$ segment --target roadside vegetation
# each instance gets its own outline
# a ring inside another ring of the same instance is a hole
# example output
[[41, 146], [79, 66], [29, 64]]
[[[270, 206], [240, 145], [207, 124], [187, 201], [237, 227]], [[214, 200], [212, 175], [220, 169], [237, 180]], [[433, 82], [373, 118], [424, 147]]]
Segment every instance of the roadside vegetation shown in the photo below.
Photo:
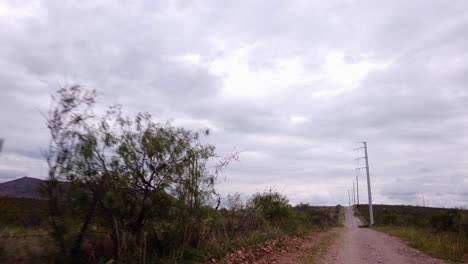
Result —
[[[162, 229], [155, 223], [150, 223], [146, 235], [146, 253], [140, 252], [141, 248], [135, 247], [128, 247], [126, 262], [113, 255], [114, 242], [112, 240], [112, 231], [108, 225], [100, 223], [100, 219], [96, 217], [85, 237], [83, 249], [80, 253], [80, 261], [84, 263], [105, 263], [112, 259], [119, 263], [201, 263], [214, 260], [222, 260], [225, 255], [231, 252], [242, 252], [250, 250], [262, 252], [263, 247], [276, 239], [287, 243], [276, 243], [276, 247], [288, 247], [287, 242], [296, 237], [305, 238], [311, 233], [324, 231], [332, 227], [340, 225], [342, 217], [342, 207], [320, 207], [303, 204], [295, 206], [290, 206], [285, 196], [273, 190], [268, 190], [257, 194], [244, 201], [239, 194], [229, 195], [222, 199], [224, 205], [220, 208], [208, 207], [208, 211], [203, 228], [204, 239], [195, 244], [189, 245], [182, 249], [182, 245], [177, 245], [173, 240], [179, 240], [176, 233], [158, 240], [160, 244], [156, 244], [153, 236]], [[0, 263], [51, 263], [72, 260], [65, 260], [57, 246], [50, 227], [50, 217], [47, 211], [47, 204], [44, 200], [9, 198], [3, 197], [0, 209]], [[68, 236], [73, 239], [77, 234], [72, 234]], [[168, 222], [167, 230], [172, 230]], [[238, 260], [239, 256], [233, 255]]]
[[279, 192], [269, 189], [245, 198], [238, 194], [222, 197], [216, 192], [215, 185], [218, 174], [238, 157], [236, 153], [221, 158], [215, 151], [215, 146], [205, 143], [204, 137], [209, 137], [209, 130], [193, 131], [164, 122], [157, 122], [149, 113], [140, 113], [133, 117], [123, 116], [121, 106], [111, 106], [102, 115], [96, 109], [96, 92], [77, 86], [62, 88], [52, 96], [52, 106], [46, 115], [46, 124], [50, 133], [50, 143], [45, 155], [49, 168], [49, 178], [41, 189], [43, 200], [0, 198], [0, 263], [111, 263], [195, 263], [223, 257], [227, 253], [248, 245], [258, 245], [268, 240], [286, 235], [304, 235], [313, 230], [324, 229], [338, 224], [341, 218], [341, 207], [314, 207], [307, 205], [291, 206], [287, 198]]
[[[468, 211], [460, 209], [432, 208], [428, 207], [407, 206], [394, 205], [374, 205], [375, 228], [386, 233], [403, 238], [411, 246], [427, 253], [432, 256], [443, 259], [458, 262], [466, 261], [468, 256]], [[361, 205], [359, 209], [362, 216], [368, 221], [369, 220], [368, 205]]]

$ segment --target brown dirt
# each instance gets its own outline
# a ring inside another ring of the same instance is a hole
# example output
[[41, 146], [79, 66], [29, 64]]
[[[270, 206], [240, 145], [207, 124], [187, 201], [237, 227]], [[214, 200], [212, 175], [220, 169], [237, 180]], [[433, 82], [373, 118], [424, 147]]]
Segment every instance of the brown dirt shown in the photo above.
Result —
[[283, 264], [306, 263], [314, 263], [325, 255], [329, 246], [334, 242], [339, 233], [338, 228], [336, 228], [331, 230], [314, 234], [310, 236], [306, 242], [301, 246], [300, 250], [293, 253], [277, 256], [276, 260], [278, 264]]
[[402, 264], [408, 263], [425, 264], [434, 264], [445, 263], [444, 261], [430, 257], [418, 251], [407, 246], [401, 239], [367, 228], [359, 228], [360, 221], [354, 215], [350, 207], [345, 208], [345, 228], [342, 229], [342, 234], [330, 250], [321, 263], [341, 263], [352, 264], [375, 263], [380, 263], [385, 264], [389, 263]]
[[259, 264], [283, 264], [302, 263], [307, 258], [317, 258], [326, 253], [326, 245], [331, 243], [330, 239], [336, 237], [338, 233], [337, 229], [333, 229], [327, 231], [315, 232], [306, 237], [289, 236], [285, 236], [279, 239], [270, 240], [259, 246], [242, 248], [235, 252], [226, 255], [223, 259], [219, 260], [212, 259], [209, 263], [230, 264], [240, 263]]

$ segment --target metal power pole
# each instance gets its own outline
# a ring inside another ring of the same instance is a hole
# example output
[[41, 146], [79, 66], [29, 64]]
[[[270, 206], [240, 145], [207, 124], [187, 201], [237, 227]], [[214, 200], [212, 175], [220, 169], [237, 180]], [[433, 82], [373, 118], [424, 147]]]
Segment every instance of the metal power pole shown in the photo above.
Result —
[[5, 140], [2, 138], [0, 138], [0, 153], [1, 155], [4, 143]]
[[356, 174], [356, 185], [357, 199], [357, 203], [358, 209], [360, 204], [359, 199], [359, 188], [358, 177]]
[[374, 225], [374, 218], [372, 201], [371, 186], [370, 177], [369, 166], [368, 157], [367, 142], [361, 142], [359, 143], [363, 143], [363, 147], [361, 147], [354, 150], [364, 149], [364, 157], [357, 158], [357, 160], [361, 159], [365, 159], [366, 165], [365, 167], [357, 168], [357, 170], [359, 170], [364, 168], [366, 169], [367, 179], [368, 192], [369, 210], [369, 223], [371, 226]]
[[367, 180], [368, 190], [369, 208], [370, 226], [374, 225], [374, 220], [373, 209], [372, 200], [371, 187], [370, 176], [369, 167], [368, 156], [367, 143], [363, 141], [365, 154], [366, 168]]
[[356, 194], [355, 187], [355, 183], [353, 180], [353, 194], [352, 192], [353, 196], [353, 204], [356, 204]]
[[348, 192], [348, 205], [351, 206], [351, 202], [350, 193], [349, 189], [347, 190]]

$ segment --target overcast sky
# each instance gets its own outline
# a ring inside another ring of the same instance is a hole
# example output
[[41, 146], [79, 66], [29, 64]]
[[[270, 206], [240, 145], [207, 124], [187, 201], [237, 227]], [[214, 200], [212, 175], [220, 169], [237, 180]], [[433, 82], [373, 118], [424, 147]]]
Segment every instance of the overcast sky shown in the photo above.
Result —
[[[47, 145], [48, 135], [40, 112], [48, 109], [50, 93], [64, 84], [77, 82], [101, 92], [101, 105], [121, 103], [128, 114], [146, 110], [162, 120], [172, 119], [175, 124], [194, 129], [211, 128], [210, 140], [223, 155], [237, 149], [241, 157], [219, 179], [218, 190], [223, 194], [239, 192], [245, 195], [271, 187], [285, 193], [292, 203], [331, 204], [347, 204], [347, 191], [352, 185], [355, 167], [364, 165], [355, 163], [357, 141], [368, 140], [374, 203], [421, 204], [423, 192], [428, 206], [468, 206], [468, 1], [406, 1], [217, 1], [64, 1], [20, 1], [0, 0], [0, 137], [6, 138], [4, 150], [0, 157], [0, 182], [23, 176], [44, 177], [46, 172], [40, 149]], [[361, 201], [367, 202], [365, 175], [360, 173]]]

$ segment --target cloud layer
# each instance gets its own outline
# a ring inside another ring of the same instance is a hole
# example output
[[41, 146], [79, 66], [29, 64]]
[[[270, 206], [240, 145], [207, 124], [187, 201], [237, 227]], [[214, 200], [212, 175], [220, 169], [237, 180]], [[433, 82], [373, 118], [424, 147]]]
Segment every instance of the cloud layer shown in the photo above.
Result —
[[[286, 193], [293, 203], [332, 204], [347, 204], [347, 191], [352, 185], [355, 167], [360, 165], [354, 162], [356, 141], [368, 140], [374, 199], [377, 203], [421, 204], [423, 193], [427, 204], [434, 206], [466, 206], [468, 202], [468, 104], [468, 3], [464, 1], [394, 1], [388, 2], [364, 1], [253, 1], [237, 2], [215, 1], [33, 1], [7, 1], [0, 2], [0, 137], [6, 138], [5, 150], [0, 157], [0, 180], [7, 180], [22, 175], [44, 177], [45, 170], [39, 149], [47, 145], [47, 133], [40, 112], [48, 109], [50, 93], [64, 83], [78, 82], [101, 91], [101, 104], [123, 104], [128, 113], [147, 111], [162, 119], [173, 119], [176, 124], [196, 129], [207, 127], [213, 131], [209, 141], [217, 145], [221, 154], [230, 152], [234, 146], [240, 153], [240, 161], [232, 165], [220, 179], [219, 190], [224, 194], [238, 192], [246, 194], [272, 187]], [[365, 175], [360, 173], [361, 201], [367, 202]]]

